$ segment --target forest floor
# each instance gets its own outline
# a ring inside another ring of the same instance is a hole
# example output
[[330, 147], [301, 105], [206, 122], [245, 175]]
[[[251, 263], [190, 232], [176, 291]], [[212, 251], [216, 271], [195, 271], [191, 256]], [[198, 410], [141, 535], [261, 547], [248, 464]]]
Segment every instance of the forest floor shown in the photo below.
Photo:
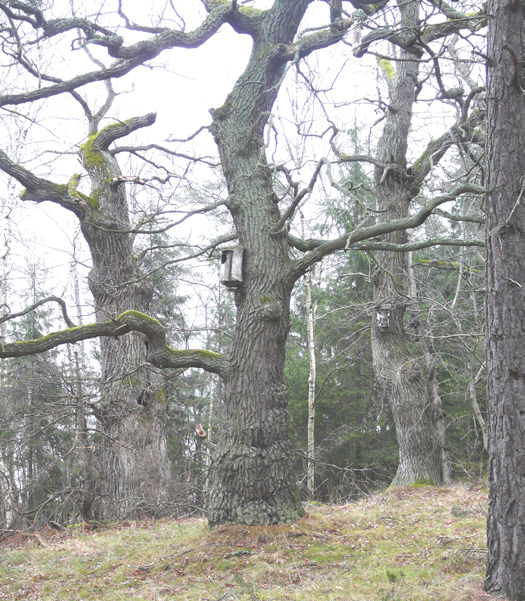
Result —
[[482, 591], [486, 554], [485, 534], [488, 491], [479, 485], [459, 485], [451, 488], [396, 488], [347, 505], [309, 505], [305, 516], [296, 523], [280, 526], [224, 526], [211, 531], [203, 519], [126, 522], [90, 532], [81, 526], [58, 533], [50, 529], [34, 535], [18, 534], [0, 543], [0, 600], [116, 600], [266, 601], [275, 600], [320, 601], [482, 601], [493, 599]]

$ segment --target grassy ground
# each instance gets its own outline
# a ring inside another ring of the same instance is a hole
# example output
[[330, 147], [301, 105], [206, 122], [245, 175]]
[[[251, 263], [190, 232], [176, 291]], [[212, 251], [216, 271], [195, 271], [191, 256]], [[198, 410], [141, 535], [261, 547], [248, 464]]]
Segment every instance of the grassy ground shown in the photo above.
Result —
[[261, 601], [280, 600], [320, 601], [478, 601], [492, 599], [482, 592], [486, 547], [485, 543], [486, 491], [477, 486], [459, 486], [448, 489], [430, 487], [394, 489], [345, 506], [309, 506], [305, 517], [296, 523], [283, 526], [263, 527], [226, 526], [210, 531], [203, 520], [145, 522], [118, 524], [111, 528], [88, 532], [79, 527], [60, 533], [45, 531], [36, 536], [18, 535], [0, 544], [0, 599], [78, 600], [82, 599], [121, 600]]

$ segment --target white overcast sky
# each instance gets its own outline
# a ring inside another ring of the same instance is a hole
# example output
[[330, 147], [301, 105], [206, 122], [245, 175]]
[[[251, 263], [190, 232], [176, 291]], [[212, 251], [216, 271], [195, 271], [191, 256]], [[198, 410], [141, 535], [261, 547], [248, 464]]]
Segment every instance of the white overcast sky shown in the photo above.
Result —
[[[184, 138], [211, 121], [209, 110], [221, 105], [248, 61], [251, 45], [250, 37], [237, 35], [226, 25], [199, 49], [167, 51], [147, 66], [135, 69], [131, 74], [114, 82], [114, 87], [120, 94], [109, 116], [123, 119], [150, 112], [158, 113], [155, 126], [134, 135], [137, 142], [163, 142], [170, 137]], [[73, 245], [77, 247], [76, 258], [88, 264], [88, 258], [75, 219], [61, 208], [48, 203], [38, 205], [16, 201], [21, 186], [13, 184], [0, 197], [10, 208], [12, 230], [11, 255], [16, 267], [22, 267], [26, 258], [40, 262], [48, 271], [48, 283], [58, 295], [66, 292]], [[77, 145], [86, 137], [86, 127], [77, 103], [62, 95], [31, 107], [23, 107], [38, 124], [25, 129], [26, 120], [20, 119], [20, 131], [6, 134], [2, 147], [27, 161], [27, 166], [42, 175], [60, 183], [66, 183], [73, 172], [82, 170], [74, 153]], [[375, 58], [367, 55], [360, 59], [353, 58], [349, 47], [340, 44], [309, 57], [308, 63], [317, 73], [316, 86], [326, 88], [334, 86], [329, 95], [333, 104], [345, 105], [338, 113], [338, 124], [368, 128], [379, 115], [369, 105], [359, 102], [360, 98], [376, 95], [377, 88], [385, 88], [375, 69]], [[274, 114], [282, 119], [276, 126], [280, 133], [285, 133], [289, 143], [281, 145], [275, 156], [280, 160], [291, 150], [306, 159], [328, 154], [327, 137], [303, 149], [293, 123], [294, 113], [313, 122], [314, 130], [318, 120], [320, 131], [327, 126], [322, 112], [317, 104], [306, 101], [294, 69], [290, 69], [286, 84], [281, 92]], [[56, 49], [55, 62], [62, 60], [64, 73], [93, 67], [82, 52], [69, 53], [69, 41]], [[312, 4], [305, 27], [328, 22], [329, 10], [327, 3]], [[131, 0], [122, 4], [136, 22], [141, 20], [140, 11], [154, 8], [155, 2], [139, 3]], [[92, 101], [99, 94], [98, 104], [104, 100], [104, 84], [96, 84], [82, 91]], [[184, 148], [186, 152], [203, 143], [207, 153], [214, 148], [211, 136], [205, 132], [191, 145]], [[438, 136], [451, 119], [440, 112], [433, 119], [432, 128]], [[175, 3], [185, 7], [189, 30], [199, 22], [190, 20], [197, 2], [187, 3]], [[303, 162], [303, 169], [296, 175], [304, 182], [309, 181], [313, 164]], [[4, 252], [7, 222], [3, 219], [0, 232], [0, 258]], [[184, 224], [193, 232], [202, 229], [203, 220]], [[248, 5], [265, 8], [272, 4], [271, 0], [258, 0]], [[12, 273], [14, 288], [23, 275], [15, 268]], [[187, 236], [185, 230], [173, 232], [178, 237]], [[104, 51], [96, 54], [108, 64]], [[101, 4], [101, 11], [112, 4], [106, 2]], [[334, 108], [327, 104], [329, 112], [335, 114]], [[68, 8], [70, 2], [64, 2], [64, 11]], [[273, 152], [273, 138], [268, 152]], [[199, 16], [205, 17], [201, 6]], [[376, 135], [380, 133], [380, 126], [375, 129]], [[70, 153], [61, 158], [60, 152]], [[4, 218], [8, 209], [3, 208]]]

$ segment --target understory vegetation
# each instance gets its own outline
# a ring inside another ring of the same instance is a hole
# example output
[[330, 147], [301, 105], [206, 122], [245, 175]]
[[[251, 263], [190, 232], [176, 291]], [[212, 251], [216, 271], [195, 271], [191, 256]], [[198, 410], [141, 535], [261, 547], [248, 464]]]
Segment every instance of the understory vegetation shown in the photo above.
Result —
[[5, 540], [0, 547], [0, 599], [60, 599], [149, 600], [228, 601], [313, 600], [356, 601], [479, 601], [491, 598], [481, 591], [486, 560], [485, 526], [488, 494], [480, 484], [470, 483], [447, 488], [423, 487], [397, 487], [346, 505], [306, 504], [306, 516], [292, 524], [273, 526], [253, 526], [229, 525], [210, 530], [203, 519], [130, 521], [103, 525], [78, 525], [59, 531], [48, 528], [38, 534], [19, 534]]

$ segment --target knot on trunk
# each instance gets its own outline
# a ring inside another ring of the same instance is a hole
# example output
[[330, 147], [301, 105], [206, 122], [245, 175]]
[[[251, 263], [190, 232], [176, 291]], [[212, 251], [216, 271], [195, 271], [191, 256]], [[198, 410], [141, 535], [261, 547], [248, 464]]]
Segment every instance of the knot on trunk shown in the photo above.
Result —
[[273, 321], [278, 321], [283, 315], [283, 311], [281, 305], [277, 301], [273, 300], [268, 297], [264, 297], [261, 299], [262, 305], [260, 311], [261, 316], [266, 320]]

